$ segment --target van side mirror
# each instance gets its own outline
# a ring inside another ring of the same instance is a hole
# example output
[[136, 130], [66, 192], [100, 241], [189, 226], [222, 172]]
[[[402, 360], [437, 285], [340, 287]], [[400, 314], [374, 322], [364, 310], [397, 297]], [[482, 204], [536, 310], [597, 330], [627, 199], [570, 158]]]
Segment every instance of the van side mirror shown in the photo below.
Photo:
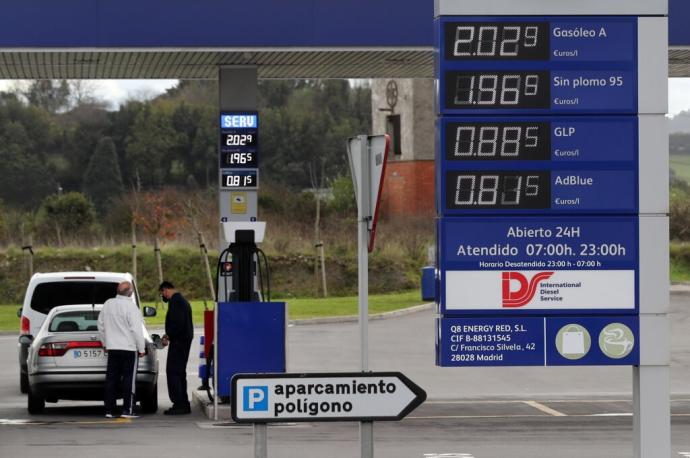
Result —
[[157, 311], [156, 310], [154, 307], [146, 306], [145, 305], [143, 315], [146, 317], [152, 317], [156, 316]]
[[20, 308], [18, 309], [16, 314], [18, 318], [21, 318], [22, 314], [22, 308]]
[[33, 340], [33, 336], [29, 335], [23, 335], [19, 336], [19, 343], [23, 345], [27, 345], [28, 346], [32, 344]]

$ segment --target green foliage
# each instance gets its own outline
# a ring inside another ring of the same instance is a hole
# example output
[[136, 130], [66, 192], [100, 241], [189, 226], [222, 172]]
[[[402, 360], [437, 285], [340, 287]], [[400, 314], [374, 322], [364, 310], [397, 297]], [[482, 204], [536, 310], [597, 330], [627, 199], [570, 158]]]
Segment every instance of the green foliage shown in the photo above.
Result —
[[0, 239], [4, 239], [6, 231], [6, 223], [7, 225], [6, 219], [7, 219], [6, 215], [6, 211], [4, 207], [4, 205], [1, 199], [0, 200]]
[[266, 82], [261, 85], [260, 90], [268, 93], [259, 100], [267, 106], [260, 106], [262, 129], [261, 133], [262, 155], [262, 174], [274, 181], [282, 183], [292, 188], [302, 189], [312, 187], [308, 169], [320, 170], [321, 163], [325, 164], [325, 177], [330, 178], [345, 174], [348, 168], [344, 142], [349, 136], [370, 132], [370, 104], [364, 105], [361, 98], [369, 92], [363, 88], [358, 89], [355, 97], [350, 97], [352, 90], [346, 80], [311, 80], [292, 85], [282, 82]]
[[147, 188], [162, 186], [169, 175], [171, 161], [169, 160], [170, 152], [175, 146], [177, 140], [181, 134], [177, 133], [173, 128], [170, 115], [160, 108], [147, 105], [137, 116], [131, 130], [131, 137], [126, 146], [126, 157], [128, 162], [132, 163], [137, 181]]
[[2, 186], [0, 186], [0, 198], [4, 199], [8, 204], [12, 204], [16, 207], [28, 209], [36, 206], [43, 197], [56, 190], [57, 186], [45, 166], [36, 155], [26, 154], [25, 150], [18, 145], [0, 143], [0, 175], [2, 179]]
[[61, 234], [69, 233], [74, 234], [82, 233], [91, 228], [96, 220], [96, 212], [94, 206], [84, 194], [76, 192], [71, 192], [60, 195], [56, 194], [51, 195], [44, 199], [38, 211], [37, 218], [37, 224], [41, 230], [48, 232], [53, 229], [58, 230], [58, 240]]
[[51, 113], [55, 113], [68, 107], [70, 98], [70, 89], [66, 80], [54, 81], [56, 80], [33, 80], [24, 94], [30, 105], [39, 107]]
[[89, 162], [84, 175], [84, 192], [94, 204], [100, 214], [104, 214], [109, 204], [113, 199], [124, 191], [122, 179], [114, 142], [110, 137], [105, 137], [100, 140], [96, 149]]
[[669, 136], [669, 153], [672, 155], [690, 155], [690, 134], [686, 133], [674, 133]]
[[333, 194], [333, 199], [329, 204], [336, 212], [343, 213], [356, 214], [356, 200], [352, 178], [348, 175], [335, 178], [331, 182], [331, 186]]
[[686, 182], [681, 180], [678, 180], [673, 182], [670, 192], [670, 238], [673, 240], [690, 240], [690, 188]]
[[[131, 249], [128, 245], [111, 248], [60, 248], [34, 247], [35, 254], [34, 267], [36, 272], [73, 271], [107, 271], [124, 272], [131, 271]], [[209, 299], [205, 269], [202, 264], [198, 248], [169, 245], [163, 245], [161, 251], [164, 276], [171, 281], [190, 299]], [[295, 253], [269, 254], [272, 297], [311, 297], [314, 293], [313, 258]], [[407, 290], [419, 287], [419, 267], [408, 261], [402, 261], [381, 255], [375, 255], [370, 261], [370, 293], [375, 294]], [[11, 248], [0, 252], [0, 288], [3, 292], [3, 301], [7, 303], [21, 303], [28, 279], [24, 256], [18, 248]], [[333, 296], [355, 295], [357, 291], [357, 264], [355, 252], [342, 256], [327, 256], [326, 263], [329, 281], [329, 293]], [[141, 299], [151, 301], [156, 300], [158, 282], [154, 253], [151, 246], [139, 245], [138, 250], [138, 288]], [[210, 252], [209, 261], [215, 275], [218, 252]]]
[[[33, 84], [24, 92], [0, 92], [0, 194], [10, 215], [6, 242], [19, 243], [21, 227], [29, 236], [40, 202], [56, 192], [85, 192], [97, 206], [108, 234], [116, 238], [128, 237], [131, 213], [126, 202], [119, 201], [117, 208], [108, 208], [108, 197], [116, 199], [126, 190], [141, 193], [163, 189], [217, 189], [218, 152], [217, 83], [210, 81], [183, 81], [154, 100], [142, 102], [130, 100], [112, 112], [88, 94], [88, 88], [61, 81], [44, 81]], [[348, 174], [344, 140], [351, 135], [369, 132], [371, 120], [370, 88], [365, 84], [351, 85], [347, 80], [266, 80], [259, 82], [259, 110], [261, 119], [262, 207], [276, 213], [298, 215], [305, 221], [313, 218], [315, 207], [313, 195], [300, 192]], [[44, 210], [34, 235], [35, 244], [53, 242], [60, 228], [46, 219]], [[327, 199], [322, 202], [323, 228], [330, 213], [354, 208], [342, 192], [333, 207]], [[209, 233], [208, 225], [214, 222], [212, 233], [217, 233], [217, 203], [204, 216], [204, 232]], [[262, 190], [273, 182], [281, 192], [268, 198]], [[106, 151], [101, 143], [107, 136], [113, 140]], [[102, 237], [104, 232], [93, 232], [94, 237]], [[62, 234], [67, 241], [74, 234]], [[120, 169], [119, 180], [116, 163]]]

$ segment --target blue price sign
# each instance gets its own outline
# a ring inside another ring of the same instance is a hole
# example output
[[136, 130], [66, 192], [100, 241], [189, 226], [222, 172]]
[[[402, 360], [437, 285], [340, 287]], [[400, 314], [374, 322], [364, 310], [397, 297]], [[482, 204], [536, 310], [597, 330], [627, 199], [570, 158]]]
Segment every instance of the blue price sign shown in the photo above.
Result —
[[493, 165], [492, 161], [510, 162], [539, 161], [550, 161], [548, 168], [584, 168], [601, 167], [603, 162], [625, 162], [634, 167], [638, 159], [638, 121], [636, 117], [625, 116], [613, 117], [597, 116], [553, 117], [445, 117], [441, 119], [441, 148], [443, 167], [463, 166], [468, 162], [479, 161]]
[[255, 112], [222, 112], [220, 116], [220, 168], [258, 168], [258, 114]]
[[639, 365], [639, 318], [635, 316], [604, 316], [590, 317], [565, 316], [561, 317], [517, 317], [507, 318], [487, 317], [437, 318], [436, 364], [445, 367], [480, 366], [547, 366], [584, 365]]
[[581, 317], [550, 317], [546, 319], [546, 365], [639, 365], [639, 317], [633, 316]]
[[444, 366], [554, 365], [630, 365], [639, 363], [639, 282], [640, 130], [638, 116], [638, 17], [613, 17], [445, 16], [436, 20], [437, 136], [436, 177], [439, 308], [440, 316], [437, 320], [437, 365]]
[[441, 366], [472, 366], [545, 365], [544, 335], [544, 319], [539, 317], [524, 317], [520, 318], [437, 318], [437, 364]]
[[568, 213], [604, 213], [635, 214], [638, 209], [638, 156], [639, 144], [638, 121], [636, 117], [518, 117], [480, 118], [444, 117], [440, 123], [441, 155], [436, 194], [439, 200], [439, 211], [445, 215], [496, 213]]
[[446, 218], [439, 220], [437, 237], [441, 247], [439, 254], [441, 314], [460, 315], [571, 314], [575, 309], [589, 314], [636, 314], [638, 309], [638, 278], [639, 274], [638, 243], [638, 219], [634, 217], [563, 217], [556, 220], [546, 217], [513, 217], [471, 218], [453, 219]]
[[255, 112], [222, 112], [220, 116], [220, 129], [254, 129], [258, 128], [258, 114]]
[[560, 17], [541, 18], [519, 17], [448, 17], [439, 20], [438, 47], [440, 57], [436, 73], [442, 82], [439, 86], [441, 111], [445, 114], [544, 113], [602, 113], [634, 114], [637, 109], [637, 17], [587, 19]]

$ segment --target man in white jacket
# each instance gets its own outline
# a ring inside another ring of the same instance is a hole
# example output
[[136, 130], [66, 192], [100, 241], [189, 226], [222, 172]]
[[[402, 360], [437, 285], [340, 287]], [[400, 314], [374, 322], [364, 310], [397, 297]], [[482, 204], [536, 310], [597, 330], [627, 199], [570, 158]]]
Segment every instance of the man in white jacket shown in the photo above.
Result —
[[112, 418], [116, 416], [114, 412], [116, 405], [117, 391], [122, 380], [123, 409], [122, 418], [137, 418], [134, 413], [136, 378], [138, 358], [145, 355], [145, 343], [143, 333], [143, 318], [138, 308], [132, 298], [133, 287], [130, 282], [125, 281], [118, 284], [116, 297], [107, 300], [104, 304], [98, 319], [98, 327], [104, 347], [107, 353], [107, 368], [104, 400], [106, 418]]

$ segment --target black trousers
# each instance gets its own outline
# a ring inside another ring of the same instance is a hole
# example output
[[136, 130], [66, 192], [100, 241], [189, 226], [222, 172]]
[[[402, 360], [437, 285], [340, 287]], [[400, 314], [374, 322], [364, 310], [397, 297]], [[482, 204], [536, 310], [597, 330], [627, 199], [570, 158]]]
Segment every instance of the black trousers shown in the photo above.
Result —
[[118, 350], [107, 350], [107, 366], [105, 392], [104, 400], [106, 413], [113, 414], [116, 407], [116, 399], [121, 388], [123, 402], [123, 414], [132, 414], [135, 403], [136, 375], [138, 360], [136, 351]]
[[189, 356], [192, 340], [185, 342], [171, 342], [168, 348], [167, 362], [166, 369], [168, 392], [170, 398], [175, 408], [189, 408], [190, 404], [187, 392], [186, 368]]

